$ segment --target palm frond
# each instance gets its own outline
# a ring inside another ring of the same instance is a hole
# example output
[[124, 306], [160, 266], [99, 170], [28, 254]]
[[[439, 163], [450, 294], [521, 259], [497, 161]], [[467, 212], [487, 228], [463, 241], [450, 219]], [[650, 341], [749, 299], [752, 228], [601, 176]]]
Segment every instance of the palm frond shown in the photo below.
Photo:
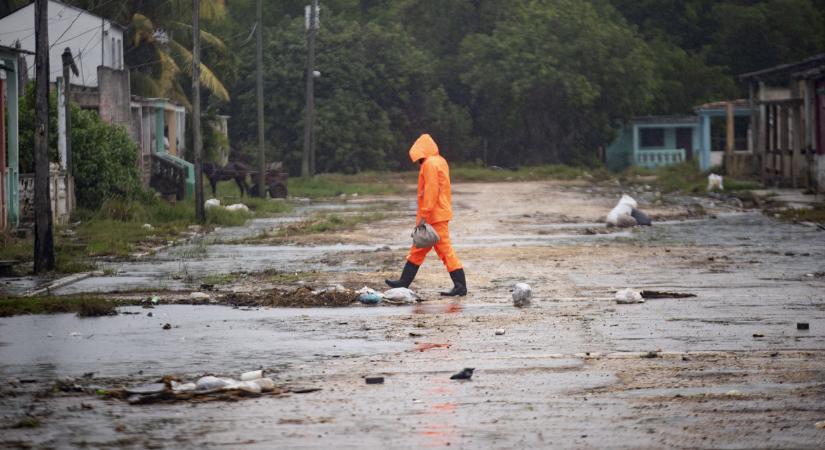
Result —
[[[217, 36], [201, 29], [200, 34], [202, 40], [209, 45], [217, 49], [223, 53], [227, 53], [227, 48], [224, 42]], [[192, 25], [178, 21], [170, 22], [170, 23], [176, 30], [185, 30], [186, 34], [192, 35]]]
[[141, 42], [145, 42], [149, 43], [154, 41], [155, 29], [154, 25], [150, 19], [142, 14], [136, 12], [132, 17], [132, 19], [129, 27], [133, 29], [133, 45], [137, 46], [141, 44]]
[[145, 97], [159, 97], [165, 94], [164, 93], [160, 86], [154, 78], [147, 74], [135, 71], [131, 71], [130, 76], [131, 86], [133, 94]]
[[[227, 90], [221, 82], [209, 68], [202, 63], [199, 64], [200, 72], [199, 80], [207, 90], [220, 99], [224, 101], [229, 101], [229, 95]], [[190, 51], [175, 41], [169, 41], [168, 45], [173, 52], [181, 61], [184, 73], [191, 75], [192, 73], [193, 57]]]

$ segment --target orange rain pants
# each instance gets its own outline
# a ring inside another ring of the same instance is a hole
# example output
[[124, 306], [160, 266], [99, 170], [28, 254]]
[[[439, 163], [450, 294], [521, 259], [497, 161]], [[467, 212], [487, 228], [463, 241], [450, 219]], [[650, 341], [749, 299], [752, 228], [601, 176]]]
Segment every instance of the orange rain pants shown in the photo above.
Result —
[[435, 230], [440, 238], [439, 242], [433, 247], [427, 248], [418, 248], [412, 246], [406, 259], [411, 263], [421, 267], [428, 253], [434, 248], [437, 254], [447, 268], [448, 272], [452, 272], [463, 268], [462, 264], [458, 258], [451, 244], [449, 233], [449, 221], [443, 221], [430, 224]]

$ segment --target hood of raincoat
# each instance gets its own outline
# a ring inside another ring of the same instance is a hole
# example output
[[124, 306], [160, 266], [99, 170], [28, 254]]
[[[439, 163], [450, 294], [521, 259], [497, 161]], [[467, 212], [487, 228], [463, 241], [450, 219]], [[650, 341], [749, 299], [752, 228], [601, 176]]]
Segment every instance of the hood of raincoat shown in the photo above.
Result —
[[409, 151], [409, 155], [413, 163], [414, 163], [423, 158], [439, 155], [438, 146], [429, 134], [422, 134], [415, 142]]

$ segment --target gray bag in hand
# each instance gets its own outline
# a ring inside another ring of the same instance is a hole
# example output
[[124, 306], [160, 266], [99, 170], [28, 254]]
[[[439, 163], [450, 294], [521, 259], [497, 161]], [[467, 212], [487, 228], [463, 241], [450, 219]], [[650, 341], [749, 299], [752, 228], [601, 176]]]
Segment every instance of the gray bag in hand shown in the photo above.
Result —
[[422, 220], [414, 229], [411, 235], [413, 241], [413, 245], [417, 248], [429, 248], [434, 246], [441, 239], [432, 226]]

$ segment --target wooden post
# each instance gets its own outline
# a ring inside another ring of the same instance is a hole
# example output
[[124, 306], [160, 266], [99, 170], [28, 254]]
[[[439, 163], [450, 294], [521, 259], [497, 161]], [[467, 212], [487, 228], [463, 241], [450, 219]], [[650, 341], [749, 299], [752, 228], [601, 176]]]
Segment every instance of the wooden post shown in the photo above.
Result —
[[789, 152], [789, 141], [788, 112], [788, 105], [779, 105], [779, 129], [778, 133], [779, 139], [779, 144], [778, 148], [780, 161], [779, 165], [780, 175], [783, 177], [789, 177], [790, 175]]
[[735, 148], [735, 125], [734, 106], [733, 102], [726, 102], [726, 143], [725, 152], [726, 156], [730, 155], [734, 152]]
[[[192, 116], [195, 187], [195, 205], [196, 217], [199, 223], [206, 223], [203, 188], [202, 155], [201, 109], [200, 88], [200, 28], [199, 24], [200, 14], [200, 0], [193, 0], [193, 37], [192, 100], [193, 112]], [[169, 140], [171, 149], [173, 138], [171, 135], [172, 130], [170, 126], [170, 135]]]
[[256, 0], [256, 18], [257, 22], [256, 33], [256, 97], [257, 117], [258, 165], [258, 171], [257, 184], [259, 197], [266, 198], [265, 173], [265, 144], [264, 121], [263, 88], [263, 39], [262, 35], [263, 21], [263, 13], [262, 0]]
[[[0, 230], [5, 230], [7, 226], [7, 210], [5, 186], [6, 182], [6, 142], [4, 94], [5, 90], [5, 80], [0, 77]], [[17, 77], [17, 74], [12, 75]]]
[[35, 19], [36, 53], [35, 57], [36, 73], [36, 108], [34, 142], [35, 170], [35, 193], [34, 197], [35, 223], [34, 272], [39, 274], [44, 272], [53, 270], [55, 266], [52, 211], [50, 198], [49, 173], [49, 73], [48, 10], [48, 0], [35, 0]]

